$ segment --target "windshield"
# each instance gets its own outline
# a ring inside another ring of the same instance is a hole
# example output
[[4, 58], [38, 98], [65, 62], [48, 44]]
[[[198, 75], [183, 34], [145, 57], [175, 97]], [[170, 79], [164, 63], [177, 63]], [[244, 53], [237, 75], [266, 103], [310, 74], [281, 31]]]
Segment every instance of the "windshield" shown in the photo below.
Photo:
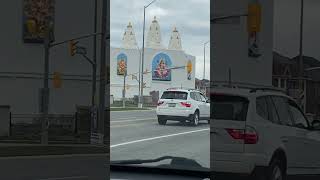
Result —
[[[111, 0], [110, 25], [110, 81], [111, 109], [110, 136], [111, 164], [130, 164], [134, 166], [162, 167], [166, 164], [165, 168], [193, 169], [210, 168], [210, 134], [209, 130], [210, 104], [206, 102], [209, 85], [210, 70], [206, 70], [205, 76], [203, 80], [200, 65], [196, 58], [203, 55], [203, 46], [195, 45], [194, 40], [200, 42], [208, 42], [210, 38], [210, 0], [199, 1], [187, 0], [182, 3], [177, 1], [147, 0], [136, 1], [132, 0]], [[198, 24], [200, 21], [203, 26], [200, 31], [189, 32], [190, 24]], [[186, 11], [187, 14], [178, 12], [177, 9], [189, 9], [196, 6], [201, 14]], [[143, 50], [143, 15], [144, 6], [146, 6], [145, 31], [145, 45]], [[209, 43], [206, 44], [207, 56], [206, 66], [210, 67], [210, 58]], [[190, 98], [190, 92], [195, 92], [196, 98]], [[180, 21], [187, 17], [188, 21]], [[175, 157], [167, 159], [162, 157]], [[166, 48], [167, 40], [169, 44]]]
[[165, 91], [161, 97], [161, 99], [174, 99], [187, 100], [188, 94], [189, 93], [177, 91]]

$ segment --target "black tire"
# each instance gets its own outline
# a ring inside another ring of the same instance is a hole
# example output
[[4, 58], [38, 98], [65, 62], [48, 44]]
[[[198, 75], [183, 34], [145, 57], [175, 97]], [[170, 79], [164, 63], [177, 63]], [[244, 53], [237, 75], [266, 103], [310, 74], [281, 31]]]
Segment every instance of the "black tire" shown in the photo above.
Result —
[[267, 170], [266, 179], [267, 180], [285, 180], [286, 178], [286, 173], [283, 165], [281, 161], [276, 158], [272, 160]]
[[166, 125], [167, 121], [167, 120], [162, 118], [158, 118], [158, 121], [159, 125]]
[[191, 125], [193, 126], [197, 126], [199, 123], [199, 113], [197, 110], [192, 117], [191, 121]]

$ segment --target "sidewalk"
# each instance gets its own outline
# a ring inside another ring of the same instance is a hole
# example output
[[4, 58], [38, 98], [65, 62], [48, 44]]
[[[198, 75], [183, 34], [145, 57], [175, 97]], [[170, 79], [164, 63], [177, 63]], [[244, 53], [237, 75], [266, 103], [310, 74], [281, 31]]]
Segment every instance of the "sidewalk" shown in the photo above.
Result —
[[101, 154], [108, 153], [109, 146], [108, 148], [106, 145], [102, 145], [80, 144], [52, 144], [46, 145], [38, 144], [6, 143], [0, 143], [0, 157], [24, 156], [31, 156], [52, 155], [56, 155], [77, 154]]

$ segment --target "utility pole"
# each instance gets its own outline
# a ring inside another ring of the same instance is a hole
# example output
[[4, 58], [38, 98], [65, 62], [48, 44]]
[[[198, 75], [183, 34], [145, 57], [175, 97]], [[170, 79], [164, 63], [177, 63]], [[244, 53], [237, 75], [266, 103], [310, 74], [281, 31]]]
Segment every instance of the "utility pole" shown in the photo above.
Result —
[[[304, 85], [304, 81], [303, 79], [304, 75], [304, 71], [303, 54], [303, 35], [304, 15], [304, 0], [301, 0], [300, 20], [300, 37], [299, 54], [299, 85], [300, 93], [305, 93], [304, 90], [303, 83]], [[301, 97], [300, 99], [299, 97], [299, 102], [302, 107], [303, 104]]]
[[203, 79], [205, 79], [205, 75], [206, 63], [206, 59], [205, 61], [206, 55], [206, 44], [207, 44], [211, 41], [208, 41], [204, 43], [204, 66], [203, 75]]
[[137, 44], [137, 48], [139, 52], [139, 67], [138, 76], [139, 74], [138, 83], [138, 87], [139, 91], [138, 94], [139, 92], [138, 97], [138, 108], [142, 108], [141, 99], [141, 73], [142, 75], [141, 70], [141, 56], [142, 58], [141, 53], [141, 51], [138, 45]]
[[124, 109], [126, 105], [125, 104], [126, 89], [126, 80], [127, 72], [125, 71], [123, 78], [123, 90], [122, 97], [123, 107]]
[[142, 53], [141, 68], [141, 78], [140, 89], [141, 87], [140, 94], [140, 102], [139, 100], [141, 108], [143, 107], [143, 87], [144, 89], [143, 84], [144, 80], [143, 76], [144, 62], [144, 54], [145, 46], [144, 48], [145, 41], [144, 43], [145, 39], [145, 16], [146, 6], [144, 6], [144, 14], [143, 29], [143, 36], [142, 49]]
[[49, 27], [49, 22], [46, 22], [46, 31], [44, 41], [44, 51], [45, 49], [44, 56], [44, 68], [43, 87], [41, 91], [42, 98], [41, 96], [42, 106], [41, 110], [42, 114], [42, 119], [41, 128], [42, 126], [41, 144], [48, 144], [48, 122], [49, 102], [49, 60], [50, 54], [51, 32], [51, 27]]
[[154, 0], [151, 2], [146, 6], [144, 6], [144, 14], [143, 29], [143, 35], [142, 50], [142, 55], [141, 70], [141, 92], [140, 90], [141, 95], [140, 97], [141, 109], [143, 106], [143, 96], [144, 80], [143, 76], [144, 72], [143, 74], [144, 68], [144, 50], [145, 50], [144, 46], [145, 42], [144, 44], [145, 38], [145, 16], [146, 8], [148, 8], [151, 4], [155, 2], [157, 0]]
[[97, 30], [97, 0], [95, 0], [94, 9], [94, 32], [95, 34], [93, 38], [93, 59], [94, 65], [92, 75], [92, 97], [91, 101], [92, 103], [92, 107], [96, 106], [95, 105], [96, 88], [96, 72], [97, 68], [96, 64], [97, 64], [96, 58], [97, 46], [97, 34], [96, 36]]
[[104, 137], [103, 139], [104, 134], [105, 126], [104, 128], [105, 114], [105, 106], [106, 86], [106, 48], [107, 50], [106, 41], [107, 37], [106, 33], [107, 29], [107, 20], [109, 23], [107, 16], [108, 5], [109, 1], [108, 0], [104, 0], [102, 1], [102, 5], [101, 32], [101, 45], [100, 74], [100, 81], [99, 86], [100, 84], [99, 93], [99, 103], [98, 130], [100, 137], [101, 135], [100, 143], [104, 144]]

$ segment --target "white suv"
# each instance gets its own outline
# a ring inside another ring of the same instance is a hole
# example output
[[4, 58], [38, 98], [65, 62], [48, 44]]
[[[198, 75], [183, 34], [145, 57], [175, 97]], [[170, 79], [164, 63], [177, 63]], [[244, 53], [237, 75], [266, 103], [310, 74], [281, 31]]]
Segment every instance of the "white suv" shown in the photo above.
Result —
[[161, 125], [165, 125], [168, 119], [169, 120], [179, 121], [183, 122], [188, 121], [195, 126], [199, 124], [199, 120], [209, 120], [210, 116], [210, 103], [207, 99], [201, 92], [197, 90], [179, 89], [172, 88], [164, 91], [161, 97], [158, 102], [157, 110], [156, 110], [158, 118], [158, 123]]
[[269, 180], [282, 180], [288, 175], [293, 175], [320, 174], [320, 136], [319, 121], [313, 121], [311, 126], [305, 116], [293, 99], [281, 92], [273, 91], [269, 89], [248, 89], [227, 88], [213, 90], [210, 98], [212, 102], [211, 139], [211, 166], [218, 180], [221, 175], [241, 175], [261, 176]]

